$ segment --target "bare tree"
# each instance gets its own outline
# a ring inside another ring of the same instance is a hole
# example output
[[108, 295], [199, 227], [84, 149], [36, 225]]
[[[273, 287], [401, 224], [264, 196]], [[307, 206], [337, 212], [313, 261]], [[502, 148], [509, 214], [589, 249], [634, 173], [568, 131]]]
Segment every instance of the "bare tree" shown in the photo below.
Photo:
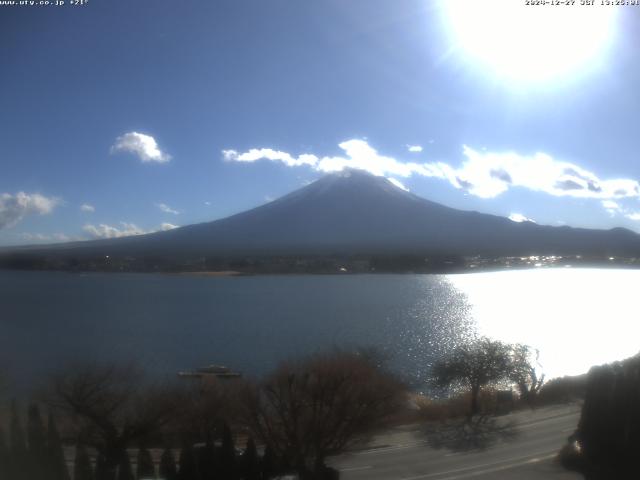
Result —
[[180, 409], [170, 427], [175, 432], [179, 433], [182, 440], [188, 440], [194, 442], [206, 442], [220, 436], [225, 423], [233, 423], [239, 414], [239, 399], [244, 388], [244, 382], [239, 380], [217, 380], [213, 378], [203, 382], [183, 385], [180, 391]]
[[175, 398], [167, 388], [155, 386], [145, 383], [140, 372], [135, 368], [111, 365], [89, 365], [68, 370], [54, 378], [52, 389], [51, 404], [70, 415], [78, 429], [77, 434], [83, 443], [94, 447], [103, 456], [105, 468], [109, 478], [113, 478], [118, 467], [125, 459], [127, 446], [157, 431], [172, 417], [175, 405]]
[[544, 373], [541, 373], [541, 366], [539, 362], [539, 351], [526, 345], [517, 344], [512, 346], [511, 357], [511, 370], [509, 376], [510, 380], [514, 382], [518, 388], [521, 398], [526, 401], [529, 405], [532, 405], [544, 383], [545, 377]]
[[398, 408], [404, 398], [404, 387], [392, 377], [374, 365], [371, 360], [360, 355], [344, 352], [311, 356], [299, 363], [284, 363], [261, 384], [248, 389], [245, 401], [247, 422], [253, 433], [272, 449], [279, 458], [285, 459], [305, 478], [316, 478], [323, 469], [326, 456], [340, 453], [362, 439]]
[[511, 371], [510, 345], [486, 338], [481, 338], [456, 349], [451, 356], [440, 361], [435, 364], [432, 372], [436, 385], [443, 387], [449, 387], [469, 389], [471, 394], [471, 402], [469, 416], [470, 418], [479, 413], [479, 405], [478, 400], [481, 389], [486, 386], [498, 383], [507, 379]]

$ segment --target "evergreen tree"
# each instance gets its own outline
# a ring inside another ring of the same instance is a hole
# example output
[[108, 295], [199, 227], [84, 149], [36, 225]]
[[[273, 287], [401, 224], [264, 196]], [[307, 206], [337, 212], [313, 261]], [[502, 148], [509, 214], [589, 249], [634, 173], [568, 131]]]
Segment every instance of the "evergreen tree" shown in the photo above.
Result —
[[11, 405], [10, 436], [10, 473], [12, 480], [21, 480], [30, 478], [28, 470], [29, 465], [28, 460], [28, 453], [26, 445], [24, 432], [21, 425], [17, 404], [14, 399]]
[[102, 453], [99, 453], [96, 460], [95, 470], [94, 474], [95, 480], [115, 480], [115, 472], [111, 471], [107, 465], [106, 459]]
[[127, 452], [125, 451], [121, 458], [118, 468], [117, 480], [135, 480], [131, 464], [130, 458]]
[[37, 405], [31, 404], [28, 409], [27, 426], [27, 433], [29, 457], [30, 470], [34, 478], [46, 478], [49, 472], [45, 430], [40, 411]]
[[260, 464], [255, 443], [251, 437], [247, 441], [246, 447], [241, 459], [241, 466], [242, 476], [244, 480], [260, 480]]
[[76, 447], [76, 452], [74, 464], [74, 480], [94, 480], [94, 478], [90, 459], [88, 454], [86, 450], [83, 445], [79, 444]]
[[160, 477], [164, 480], [178, 480], [178, 475], [175, 460], [173, 453], [170, 448], [166, 448], [161, 456], [160, 462], [159, 473]]
[[67, 468], [64, 450], [53, 414], [49, 413], [48, 418], [46, 450], [47, 448], [47, 467], [49, 471], [48, 476], [51, 480], [69, 480], [69, 473]]
[[236, 480], [238, 477], [235, 448], [231, 431], [228, 425], [225, 423], [223, 427], [222, 442], [220, 454], [220, 476], [226, 480]]
[[265, 449], [261, 463], [262, 477], [264, 480], [268, 480], [278, 473], [277, 463], [275, 455], [272, 448], [268, 444]]
[[179, 464], [179, 480], [198, 480], [197, 469], [195, 454], [193, 447], [187, 444], [182, 448], [180, 455]]
[[296, 470], [295, 469], [294, 465], [289, 455], [285, 454], [279, 457], [276, 457], [276, 473], [281, 475], [290, 473]]
[[153, 460], [151, 454], [149, 450], [143, 446], [138, 450], [137, 463], [137, 468], [136, 472], [138, 480], [145, 479], [149, 479], [156, 478], [154, 465]]
[[216, 452], [212, 443], [209, 441], [204, 445], [196, 450], [197, 471], [200, 479], [205, 480], [211, 480], [216, 478]]
[[6, 442], [4, 431], [0, 425], [0, 478], [10, 478], [9, 466], [9, 462], [10, 456], [8, 446]]

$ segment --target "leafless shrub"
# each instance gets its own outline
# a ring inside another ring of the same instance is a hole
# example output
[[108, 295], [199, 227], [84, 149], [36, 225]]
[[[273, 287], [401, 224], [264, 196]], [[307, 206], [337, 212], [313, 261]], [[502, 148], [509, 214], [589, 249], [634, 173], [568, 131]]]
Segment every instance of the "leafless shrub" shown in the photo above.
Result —
[[172, 389], [166, 386], [148, 383], [139, 369], [129, 366], [91, 364], [71, 367], [53, 378], [49, 399], [50, 405], [65, 414], [74, 426], [79, 441], [83, 444], [93, 447], [103, 456], [106, 470], [113, 473], [126, 454], [127, 447], [156, 432], [172, 418], [176, 410], [177, 397]]
[[488, 386], [495, 386], [505, 382], [511, 373], [511, 346], [507, 344], [487, 338], [481, 338], [466, 345], [460, 346], [448, 356], [434, 365], [432, 373], [434, 382], [437, 386], [452, 388], [459, 391], [464, 390], [470, 391], [470, 403], [469, 418], [481, 412], [479, 401], [481, 389]]
[[518, 389], [520, 395], [520, 399], [525, 402], [530, 406], [534, 406], [535, 401], [545, 381], [545, 376], [542, 372], [542, 367], [539, 362], [539, 351], [523, 344], [516, 344], [511, 347], [511, 366], [509, 375], [509, 379], [514, 382]]
[[322, 469], [327, 456], [339, 453], [361, 441], [377, 427], [406, 400], [403, 386], [390, 375], [377, 367], [367, 356], [339, 351], [331, 353], [312, 356], [298, 363], [290, 362], [284, 363], [262, 383], [246, 389], [244, 400], [244, 418], [255, 435], [272, 448], [278, 457], [286, 459], [298, 472], [317, 472]]
[[181, 442], [187, 441], [194, 442], [206, 442], [214, 438], [219, 437], [224, 424], [236, 424], [242, 410], [241, 400], [246, 389], [244, 380], [217, 380], [213, 378], [206, 381], [182, 385], [180, 389], [179, 400], [180, 407], [168, 428], [173, 435], [178, 435]]

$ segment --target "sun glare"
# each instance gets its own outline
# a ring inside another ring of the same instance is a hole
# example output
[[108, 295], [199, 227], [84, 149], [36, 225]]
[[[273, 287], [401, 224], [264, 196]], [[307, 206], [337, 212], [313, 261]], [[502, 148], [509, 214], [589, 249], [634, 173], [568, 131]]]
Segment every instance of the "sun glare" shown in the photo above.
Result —
[[571, 5], [530, 5], [524, 0], [442, 0], [441, 5], [445, 20], [456, 53], [462, 53], [463, 59], [482, 68], [489, 68], [492, 74], [504, 79], [523, 82], [544, 82], [582, 73], [601, 64], [605, 52], [613, 40], [616, 20], [616, 9], [598, 5], [582, 5], [580, 0]]
[[568, 268], [560, 269], [539, 269], [453, 275], [447, 278], [455, 287], [466, 295], [480, 334], [507, 342], [528, 344], [540, 350], [540, 359], [548, 378], [585, 373], [590, 367], [623, 359], [639, 353], [637, 340], [640, 330], [634, 307], [637, 296], [634, 289], [640, 277], [639, 270], [608, 270]]

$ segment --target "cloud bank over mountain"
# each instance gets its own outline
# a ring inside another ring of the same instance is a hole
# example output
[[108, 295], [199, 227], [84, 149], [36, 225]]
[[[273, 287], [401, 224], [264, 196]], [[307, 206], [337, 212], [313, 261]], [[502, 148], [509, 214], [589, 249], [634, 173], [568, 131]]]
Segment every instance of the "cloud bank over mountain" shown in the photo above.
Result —
[[93, 239], [107, 239], [118, 238], [141, 235], [162, 231], [167, 231], [180, 227], [178, 226], [164, 221], [159, 227], [147, 230], [140, 227], [133, 223], [127, 222], [121, 222], [118, 226], [103, 224], [94, 225], [92, 224], [88, 224], [84, 225], [83, 230], [86, 233]]
[[353, 139], [338, 144], [344, 155], [322, 157], [306, 153], [295, 156], [289, 153], [268, 148], [257, 148], [242, 152], [234, 150], [222, 150], [224, 160], [248, 163], [264, 160], [281, 163], [289, 167], [309, 167], [318, 172], [329, 173], [351, 168], [363, 170], [378, 176], [406, 177], [417, 176], [438, 178], [447, 181], [456, 188], [466, 190], [469, 194], [482, 198], [494, 198], [516, 187], [560, 197], [591, 198], [606, 200], [635, 197], [640, 197], [640, 184], [635, 180], [627, 178], [602, 179], [594, 173], [576, 164], [556, 159], [545, 153], [525, 155], [514, 152], [490, 152], [480, 151], [467, 146], [463, 147], [463, 161], [457, 166], [444, 162], [404, 162], [393, 157], [380, 154], [364, 140]]

